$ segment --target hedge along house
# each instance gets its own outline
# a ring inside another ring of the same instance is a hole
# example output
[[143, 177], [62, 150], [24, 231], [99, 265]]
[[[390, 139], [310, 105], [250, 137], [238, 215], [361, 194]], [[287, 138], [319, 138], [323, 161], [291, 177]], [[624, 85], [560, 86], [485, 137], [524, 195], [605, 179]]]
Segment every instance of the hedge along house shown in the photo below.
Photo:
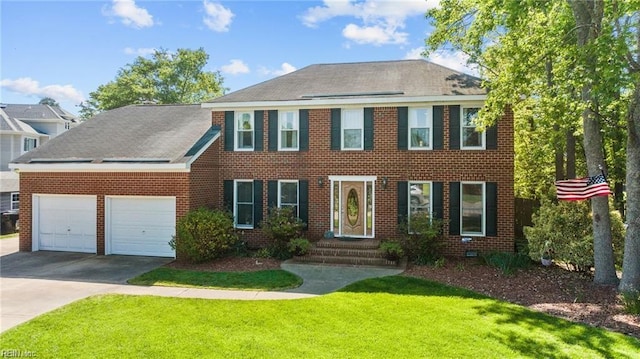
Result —
[[330, 230], [337, 238], [393, 238], [398, 236], [398, 225], [415, 212], [426, 211], [448, 223], [446, 254], [459, 255], [488, 250], [512, 251], [514, 247], [514, 190], [513, 115], [508, 109], [496, 126], [478, 133], [474, 119], [487, 96], [478, 79], [422, 60], [313, 65], [213, 100], [202, 105], [212, 111], [213, 124], [222, 128], [222, 150], [219, 155], [221, 190], [216, 206], [227, 206], [234, 214], [236, 227], [243, 230], [244, 238], [256, 246], [264, 244], [260, 224], [269, 207], [292, 206], [308, 225], [308, 238], [317, 240]]
[[11, 167], [19, 172], [22, 197], [20, 243], [20, 251], [53, 250], [95, 253], [175, 257], [175, 252], [168, 244], [175, 232], [176, 219], [193, 209], [203, 206], [214, 206], [221, 195], [217, 166], [220, 150], [215, 144], [221, 129], [212, 125], [210, 113], [199, 105], [133, 105], [105, 112], [53, 139], [13, 161]]

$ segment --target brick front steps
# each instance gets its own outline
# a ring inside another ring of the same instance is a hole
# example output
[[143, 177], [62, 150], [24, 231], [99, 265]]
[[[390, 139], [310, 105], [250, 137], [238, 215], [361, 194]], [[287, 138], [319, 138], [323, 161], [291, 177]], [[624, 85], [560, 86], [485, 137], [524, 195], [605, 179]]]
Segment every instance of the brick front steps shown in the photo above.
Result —
[[329, 264], [362, 265], [392, 267], [398, 267], [398, 261], [392, 261], [385, 259], [379, 250], [380, 240], [370, 239], [344, 241], [337, 239], [333, 239], [327, 240], [323, 239], [313, 244], [307, 255], [294, 257], [294, 261], [302, 263]]

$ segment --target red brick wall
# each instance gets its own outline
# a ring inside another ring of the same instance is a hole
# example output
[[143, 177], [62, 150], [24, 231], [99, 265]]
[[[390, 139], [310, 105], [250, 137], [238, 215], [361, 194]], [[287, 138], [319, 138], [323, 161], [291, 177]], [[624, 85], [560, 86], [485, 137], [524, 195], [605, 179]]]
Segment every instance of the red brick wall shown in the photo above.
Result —
[[[513, 114], [509, 109], [498, 125], [498, 150], [449, 150], [448, 106], [445, 106], [444, 141], [444, 150], [418, 151], [398, 151], [397, 146], [397, 107], [377, 107], [374, 111], [374, 151], [330, 151], [330, 109], [310, 109], [309, 114], [309, 151], [295, 152], [268, 152], [267, 134], [268, 124], [267, 115], [264, 120], [264, 152], [242, 152], [220, 151], [220, 180], [218, 187], [222, 192], [222, 180], [251, 179], [265, 181], [263, 208], [267, 209], [266, 181], [281, 179], [309, 179], [309, 239], [319, 239], [330, 227], [330, 183], [327, 177], [333, 175], [378, 176], [375, 188], [375, 233], [377, 238], [389, 238], [397, 236], [397, 181], [444, 181], [444, 219], [448, 221], [449, 209], [449, 182], [466, 181], [498, 182], [498, 237], [475, 237], [469, 244], [462, 244], [460, 236], [452, 236], [447, 239], [446, 252], [450, 255], [463, 255], [466, 250], [513, 250], [514, 221], [513, 184], [514, 155], [513, 150]], [[259, 229], [244, 231], [244, 237], [255, 244], [264, 243]], [[213, 111], [212, 116], [213, 125], [222, 125], [224, 131], [224, 111]], [[382, 176], [388, 178], [388, 188], [383, 189], [381, 183]], [[324, 177], [324, 187], [318, 187], [317, 177]], [[220, 136], [220, 148], [224, 148], [224, 136]], [[222, 206], [222, 196], [216, 204]]]
[[20, 251], [31, 251], [32, 245], [32, 194], [43, 194], [97, 195], [97, 254], [105, 254], [105, 196], [114, 195], [149, 196], [176, 196], [176, 219], [180, 218], [190, 210], [203, 206], [212, 207], [216, 205], [216, 201], [221, 192], [217, 183], [217, 172], [219, 147], [215, 143], [201, 155], [191, 166], [191, 173], [185, 172], [70, 172], [63, 173], [25, 172], [20, 173], [21, 207]]

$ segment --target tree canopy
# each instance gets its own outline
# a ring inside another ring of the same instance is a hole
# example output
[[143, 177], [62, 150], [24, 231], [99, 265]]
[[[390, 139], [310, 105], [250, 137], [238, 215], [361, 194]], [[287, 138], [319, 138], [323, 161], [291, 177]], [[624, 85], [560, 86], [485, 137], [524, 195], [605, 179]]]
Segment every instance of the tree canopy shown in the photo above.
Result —
[[52, 98], [49, 97], [45, 97], [40, 100], [38, 104], [42, 105], [46, 105], [58, 107], [60, 106], [58, 102]]
[[120, 69], [115, 79], [109, 83], [99, 86], [96, 91], [90, 93], [90, 99], [81, 104], [80, 117], [87, 119], [99, 112], [133, 104], [147, 103], [168, 104], [189, 104], [202, 102], [224, 94], [223, 79], [219, 72], [204, 71], [209, 55], [201, 48], [197, 50], [179, 49], [174, 53], [164, 49], [156, 50], [150, 59], [142, 57], [137, 57], [134, 62]]

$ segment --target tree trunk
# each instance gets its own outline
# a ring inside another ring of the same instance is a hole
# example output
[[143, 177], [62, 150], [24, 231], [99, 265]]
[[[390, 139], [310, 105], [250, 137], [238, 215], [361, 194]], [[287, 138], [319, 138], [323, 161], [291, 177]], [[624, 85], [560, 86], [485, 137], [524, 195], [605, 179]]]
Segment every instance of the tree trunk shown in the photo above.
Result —
[[576, 150], [575, 145], [576, 147], [576, 139], [574, 135], [574, 130], [572, 128], [567, 131], [566, 136], [566, 177], [570, 179], [572, 178], [576, 178], [576, 172], [575, 168], [576, 164], [575, 162]]
[[637, 82], [630, 105], [627, 124], [627, 147], [626, 170], [626, 183], [627, 201], [626, 222], [628, 226], [626, 231], [622, 277], [619, 288], [620, 292], [636, 292], [640, 291], [640, 82]]
[[[588, 172], [590, 176], [600, 173], [599, 167], [604, 165], [604, 155], [602, 145], [602, 136], [597, 116], [590, 108], [595, 102], [592, 96], [592, 87], [590, 78], [594, 78], [597, 61], [595, 52], [591, 52], [586, 49], [597, 37], [601, 26], [603, 15], [602, 2], [598, 0], [569, 0], [576, 23], [577, 45], [587, 54], [584, 56], [586, 73], [581, 90], [581, 100], [586, 106], [582, 113], [584, 137], [584, 148]], [[618, 285], [618, 280], [615, 269], [611, 235], [611, 222], [607, 197], [598, 196], [591, 199], [594, 242], [594, 283], [604, 285]]]
[[[564, 154], [565, 152], [561, 141], [554, 141], [555, 143], [554, 149], [555, 155], [555, 180], [562, 180], [567, 178], [564, 171]], [[556, 133], [560, 131], [560, 126], [554, 123], [553, 128]]]

